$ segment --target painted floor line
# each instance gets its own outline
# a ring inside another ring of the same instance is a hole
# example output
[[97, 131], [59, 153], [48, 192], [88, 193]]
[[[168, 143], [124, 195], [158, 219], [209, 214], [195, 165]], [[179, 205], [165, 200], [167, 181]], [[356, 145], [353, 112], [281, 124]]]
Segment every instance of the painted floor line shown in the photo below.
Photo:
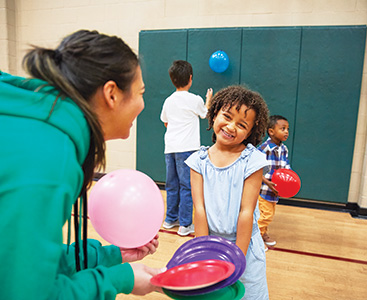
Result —
[[335, 256], [321, 254], [309, 252], [294, 250], [276, 247], [272, 247], [272, 248], [269, 247], [270, 250], [284, 252], [295, 254], [302, 255], [317, 257], [327, 259], [331, 259], [339, 261], [351, 262], [354, 263], [363, 264], [367, 265], [367, 261], [354, 259], [347, 258]]
[[[354, 263], [363, 264], [367, 265], [367, 261], [354, 259], [340, 257], [315, 253], [302, 251], [288, 249], [276, 247], [269, 247], [269, 250], [284, 252], [295, 254], [322, 258], [327, 259], [333, 259], [333, 260], [349, 262]], [[161, 229], [158, 231], [165, 233], [173, 234], [177, 235], [177, 232], [168, 230]], [[194, 235], [190, 233], [189, 237], [194, 237]]]
[[[367, 261], [347, 258], [335, 256], [321, 254], [309, 252], [294, 250], [284, 248], [274, 247], [269, 247], [269, 250], [284, 252], [301, 255], [316, 257], [327, 259], [330, 259], [340, 261], [348, 262], [367, 265]], [[160, 229], [159, 232], [160, 232], [177, 235], [177, 232], [163, 229]], [[192, 234], [190, 234], [185, 237], [196, 237]]]

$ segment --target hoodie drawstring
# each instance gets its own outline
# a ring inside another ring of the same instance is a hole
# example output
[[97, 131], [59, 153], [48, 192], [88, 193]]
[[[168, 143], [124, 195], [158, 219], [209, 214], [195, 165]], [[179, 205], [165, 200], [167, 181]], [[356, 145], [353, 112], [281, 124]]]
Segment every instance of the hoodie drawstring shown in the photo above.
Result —
[[87, 200], [87, 193], [85, 189], [84, 189], [82, 194], [83, 204], [83, 243], [84, 263], [84, 268], [87, 269], [88, 267], [87, 247], [87, 241], [88, 235], [87, 237], [88, 229], [88, 219]]
[[[87, 195], [86, 190], [83, 190], [79, 199], [80, 201], [80, 212], [78, 205], [78, 199], [74, 204], [74, 221], [75, 243], [75, 256], [76, 270], [78, 273], [81, 269], [81, 265], [80, 261], [83, 260], [84, 264], [84, 269], [88, 268], [87, 249], [87, 228], [88, 224], [87, 207]], [[81, 253], [80, 249], [80, 242], [81, 238], [80, 233], [80, 228], [79, 224], [82, 224], [83, 238], [82, 249], [83, 249]]]

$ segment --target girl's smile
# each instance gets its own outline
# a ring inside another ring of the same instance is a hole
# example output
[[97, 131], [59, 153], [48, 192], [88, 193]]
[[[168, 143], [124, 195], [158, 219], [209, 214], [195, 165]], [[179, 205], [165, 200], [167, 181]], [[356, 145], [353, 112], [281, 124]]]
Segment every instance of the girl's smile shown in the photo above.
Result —
[[213, 129], [217, 137], [217, 143], [234, 146], [242, 144], [243, 141], [246, 140], [251, 133], [255, 122], [256, 114], [253, 109], [248, 110], [247, 106], [242, 105], [237, 112], [236, 106], [232, 106], [230, 109], [226, 108], [219, 111], [217, 115], [214, 119]]
[[234, 136], [228, 133], [224, 130], [222, 129], [221, 131], [225, 137], [232, 138], [234, 138]]

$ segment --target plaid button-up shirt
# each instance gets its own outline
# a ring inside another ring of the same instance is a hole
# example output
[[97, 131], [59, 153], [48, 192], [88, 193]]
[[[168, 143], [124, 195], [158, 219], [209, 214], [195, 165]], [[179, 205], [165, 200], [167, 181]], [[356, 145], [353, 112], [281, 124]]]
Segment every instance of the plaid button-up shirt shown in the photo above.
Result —
[[[258, 147], [260, 151], [266, 154], [267, 159], [270, 164], [269, 171], [263, 176], [270, 181], [275, 170], [282, 168], [291, 169], [288, 158], [288, 150], [287, 146], [282, 143], [279, 146], [272, 142], [269, 137], [265, 142]], [[279, 197], [275, 195], [273, 191], [268, 187], [268, 185], [263, 182], [261, 187], [260, 194], [261, 197], [268, 201], [274, 202], [278, 202]]]

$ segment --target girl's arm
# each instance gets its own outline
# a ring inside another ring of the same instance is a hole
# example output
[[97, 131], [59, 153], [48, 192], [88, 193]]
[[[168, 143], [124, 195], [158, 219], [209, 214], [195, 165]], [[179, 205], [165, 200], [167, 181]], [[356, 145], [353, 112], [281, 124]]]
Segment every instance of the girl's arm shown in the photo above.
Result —
[[237, 227], [237, 235], [236, 244], [242, 251], [246, 255], [247, 251], [250, 241], [252, 233], [253, 217], [253, 213], [255, 209], [261, 185], [262, 181], [262, 168], [248, 177], [244, 182], [241, 204]]
[[195, 210], [194, 216], [195, 232], [195, 236], [205, 236], [209, 234], [208, 225], [204, 201], [203, 183], [203, 179], [202, 175], [195, 171], [191, 169], [190, 173], [192, 194], [193, 202]]

